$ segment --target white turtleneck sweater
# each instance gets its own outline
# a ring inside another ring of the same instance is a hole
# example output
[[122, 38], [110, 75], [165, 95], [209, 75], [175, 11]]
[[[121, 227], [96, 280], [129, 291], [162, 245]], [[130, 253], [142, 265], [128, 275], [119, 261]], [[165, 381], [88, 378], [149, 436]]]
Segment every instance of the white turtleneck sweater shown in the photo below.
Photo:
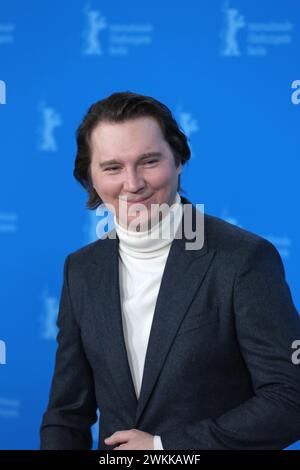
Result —
[[[119, 241], [119, 265], [120, 295], [123, 330], [129, 364], [136, 393], [138, 399], [140, 393], [145, 359], [152, 322], [157, 298], [165, 265], [173, 239], [182, 217], [183, 209], [180, 196], [177, 192], [176, 197], [170, 209], [160, 222], [153, 226], [150, 230], [139, 232], [128, 230], [119, 224], [114, 215], [114, 222]], [[154, 440], [154, 450], [163, 450], [160, 436], [155, 435]]]

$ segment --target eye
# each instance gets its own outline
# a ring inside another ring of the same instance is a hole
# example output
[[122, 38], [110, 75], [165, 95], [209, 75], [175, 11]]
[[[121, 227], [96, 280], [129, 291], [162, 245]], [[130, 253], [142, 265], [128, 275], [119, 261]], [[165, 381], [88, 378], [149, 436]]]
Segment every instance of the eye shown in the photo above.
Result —
[[113, 171], [115, 171], [119, 169], [119, 167], [112, 167], [104, 169], [104, 171], [108, 172]]
[[150, 165], [157, 162], [159, 160], [155, 159], [151, 159], [153, 160], [149, 160], [144, 163], [146, 164], [150, 164]]

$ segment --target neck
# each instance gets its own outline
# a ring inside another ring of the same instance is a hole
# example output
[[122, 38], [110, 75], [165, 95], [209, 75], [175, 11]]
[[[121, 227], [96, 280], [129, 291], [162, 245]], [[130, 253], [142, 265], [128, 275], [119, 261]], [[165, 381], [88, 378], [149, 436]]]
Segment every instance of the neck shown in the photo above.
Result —
[[119, 250], [136, 257], [154, 257], [158, 256], [171, 245], [182, 217], [183, 210], [180, 195], [177, 193], [174, 201], [167, 212], [162, 219], [148, 230], [139, 232], [127, 229], [118, 223], [114, 215], [114, 221], [117, 235], [119, 239]]

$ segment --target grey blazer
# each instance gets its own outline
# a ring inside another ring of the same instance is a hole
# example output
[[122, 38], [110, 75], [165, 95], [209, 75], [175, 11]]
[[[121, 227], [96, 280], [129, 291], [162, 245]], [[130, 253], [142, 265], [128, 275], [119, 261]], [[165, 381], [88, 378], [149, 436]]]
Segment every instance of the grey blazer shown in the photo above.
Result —
[[[292, 363], [292, 342], [300, 337], [300, 321], [287, 283], [281, 258], [273, 245], [264, 239], [212, 216], [205, 215], [205, 236], [203, 248], [196, 250], [185, 250], [185, 239], [174, 239], [166, 263], [155, 309], [146, 357], [140, 397], [137, 401], [128, 362], [123, 334], [118, 275], [118, 238], [103, 238], [78, 250], [66, 258], [58, 319], [58, 348], [48, 407], [44, 414], [40, 431], [41, 449], [90, 449], [92, 444], [90, 428], [96, 421], [96, 409], [100, 410], [99, 450], [113, 449], [105, 444], [103, 439], [116, 431], [134, 428], [160, 436], [165, 450], [234, 449], [281, 449], [300, 439], [300, 367]], [[183, 204], [191, 204], [188, 199], [181, 197]], [[193, 205], [193, 218], [197, 208]]]

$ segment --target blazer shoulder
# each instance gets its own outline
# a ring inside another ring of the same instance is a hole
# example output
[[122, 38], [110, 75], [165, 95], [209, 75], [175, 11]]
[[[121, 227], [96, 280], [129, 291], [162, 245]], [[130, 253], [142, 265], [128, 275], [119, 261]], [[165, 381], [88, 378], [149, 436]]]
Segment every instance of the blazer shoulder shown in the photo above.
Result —
[[100, 254], [108, 250], [108, 244], [114, 242], [114, 240], [107, 237], [106, 238], [102, 238], [88, 244], [68, 254], [67, 258], [71, 265], [81, 266], [85, 266], [95, 262], [98, 258]]
[[239, 256], [243, 256], [248, 252], [256, 251], [257, 247], [262, 247], [277, 254], [279, 254], [275, 246], [267, 239], [255, 233], [235, 225], [215, 216], [209, 214], [205, 214], [205, 222], [207, 241], [210, 247], [227, 253], [230, 255], [236, 252]]

